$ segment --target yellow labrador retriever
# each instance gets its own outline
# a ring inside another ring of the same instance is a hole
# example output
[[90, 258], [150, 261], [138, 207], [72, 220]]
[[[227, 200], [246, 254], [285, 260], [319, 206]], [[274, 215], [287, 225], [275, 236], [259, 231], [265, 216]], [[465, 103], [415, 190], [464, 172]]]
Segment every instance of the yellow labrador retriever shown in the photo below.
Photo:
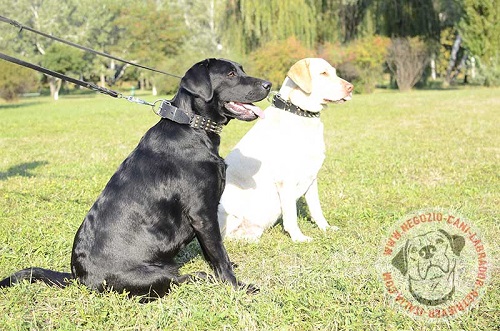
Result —
[[274, 96], [273, 103], [265, 111], [265, 119], [259, 120], [234, 148], [225, 160], [227, 165], [226, 186], [219, 205], [218, 218], [222, 234], [227, 238], [259, 240], [264, 230], [274, 225], [282, 215], [284, 229], [288, 232], [293, 241], [307, 241], [312, 239], [302, 233], [297, 224], [297, 200], [304, 195], [312, 218], [320, 229], [324, 230], [330, 227], [324, 216], [320, 205], [317, 184], [317, 176], [325, 157], [325, 146], [323, 136], [323, 125], [320, 119], [320, 113], [327, 103], [342, 103], [352, 98], [353, 85], [337, 76], [336, 71], [327, 61], [319, 58], [308, 58], [299, 61], [291, 67], [278, 94]]

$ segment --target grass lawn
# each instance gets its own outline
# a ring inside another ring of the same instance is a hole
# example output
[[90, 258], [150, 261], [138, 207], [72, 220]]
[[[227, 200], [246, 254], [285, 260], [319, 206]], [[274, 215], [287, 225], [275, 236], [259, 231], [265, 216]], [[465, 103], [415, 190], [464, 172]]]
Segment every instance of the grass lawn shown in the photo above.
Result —
[[[309, 221], [307, 211], [301, 211], [300, 226], [305, 234], [315, 238], [311, 243], [292, 243], [280, 224], [265, 233], [260, 243], [227, 242], [226, 247], [232, 260], [239, 265], [236, 274], [243, 281], [257, 284], [262, 291], [252, 297], [225, 284], [196, 283], [176, 287], [169, 296], [146, 305], [117, 293], [98, 294], [76, 285], [61, 289], [25, 283], [0, 291], [0, 330], [375, 330], [498, 330], [500, 319], [499, 237], [500, 183], [500, 89], [458, 89], [441, 91], [416, 91], [404, 94], [392, 91], [382, 91], [369, 95], [357, 95], [347, 104], [330, 106], [322, 115], [328, 156], [319, 175], [320, 196], [325, 214], [330, 223], [340, 227], [340, 231], [323, 233]], [[47, 98], [26, 99], [14, 104], [0, 103], [0, 278], [29, 266], [38, 266], [68, 272], [73, 237], [84, 216], [118, 165], [133, 149], [144, 132], [159, 119], [146, 107], [97, 95], [81, 97], [64, 96], [57, 103]], [[479, 305], [467, 313], [441, 323], [429, 324], [421, 320], [414, 320], [391, 307], [375, 266], [383, 238], [394, 224], [408, 212], [433, 207], [450, 209], [466, 217], [480, 229], [487, 244], [492, 265], [491, 282]], [[224, 156], [252, 124], [233, 121], [223, 130], [221, 152]], [[193, 243], [186, 252], [191, 258], [182, 268], [182, 272], [210, 270], [200, 255], [198, 247]]]

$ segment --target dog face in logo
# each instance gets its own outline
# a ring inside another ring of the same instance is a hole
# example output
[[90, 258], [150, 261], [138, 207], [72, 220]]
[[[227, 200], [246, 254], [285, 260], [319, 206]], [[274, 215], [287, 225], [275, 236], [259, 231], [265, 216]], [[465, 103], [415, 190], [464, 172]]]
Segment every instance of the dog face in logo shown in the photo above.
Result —
[[405, 245], [392, 260], [392, 265], [398, 269], [408, 280], [409, 290], [413, 297], [420, 303], [433, 306], [443, 303], [450, 299], [454, 293], [455, 289], [454, 281], [457, 258], [460, 254], [465, 244], [464, 237], [457, 235], [452, 235], [441, 229], [416, 236], [408, 240]]

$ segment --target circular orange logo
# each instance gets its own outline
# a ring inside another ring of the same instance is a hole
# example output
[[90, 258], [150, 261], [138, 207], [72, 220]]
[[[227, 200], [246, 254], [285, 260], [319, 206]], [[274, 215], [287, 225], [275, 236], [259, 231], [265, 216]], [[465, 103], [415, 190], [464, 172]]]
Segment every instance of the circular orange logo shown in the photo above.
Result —
[[487, 286], [491, 267], [486, 245], [477, 228], [468, 220], [455, 213], [442, 210], [426, 210], [410, 214], [399, 220], [382, 241], [377, 268], [379, 275], [392, 304], [396, 309], [416, 318], [424, 318], [435, 321], [454, 317], [465, 312], [478, 303]]

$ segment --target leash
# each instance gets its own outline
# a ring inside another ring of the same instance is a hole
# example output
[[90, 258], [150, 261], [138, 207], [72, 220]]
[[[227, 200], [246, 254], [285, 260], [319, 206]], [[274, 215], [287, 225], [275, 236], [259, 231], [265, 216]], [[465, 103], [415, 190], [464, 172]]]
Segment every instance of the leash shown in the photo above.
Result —
[[116, 57], [106, 53], [97, 51], [80, 45], [45, 33], [29, 27], [22, 24], [16, 21], [0, 15], [0, 22], [8, 23], [20, 29], [19, 32], [21, 33], [24, 29], [29, 31], [57, 41], [80, 49], [95, 54], [112, 59], [144, 69], [163, 74], [173, 77], [181, 79], [182, 77], [149, 67], [145, 66], [129, 61]]
[[0, 52], [0, 58], [13, 63], [29, 68], [60, 79], [65, 80], [77, 85], [99, 92], [116, 98], [120, 96], [118, 92], [101, 87], [93, 83], [87, 82], [73, 78], [51, 70], [45, 68], [40, 66], [17, 59], [7, 55]]
[[[0, 52], [0, 58], [9, 62], [38, 71], [50, 76], [55, 77], [92, 90], [112, 97], [126, 100], [134, 103], [151, 106], [154, 113], [162, 118], [168, 119], [179, 124], [187, 124], [192, 127], [220, 134], [224, 126], [202, 116], [198, 115], [189, 116], [186, 112], [171, 104], [169, 100], [159, 99], [152, 103], [132, 96], [125, 97], [119, 92], [99, 86], [93, 83], [73, 78], [60, 73], [7, 55]], [[82, 46], [28, 27], [16, 21], [0, 15], [0, 22], [4, 22], [19, 28], [21, 32], [27, 30], [40, 35], [95, 54], [109, 58], [141, 68], [170, 76], [181, 79], [182, 77], [142, 65]]]
[[0, 52], [0, 58], [9, 62], [35, 70], [43, 73], [72, 83], [112, 97], [129, 101], [134, 103], [151, 106], [154, 113], [162, 118], [168, 119], [179, 124], [187, 124], [194, 128], [202, 129], [219, 134], [220, 134], [224, 126], [202, 116], [198, 115], [189, 116], [186, 112], [171, 104], [170, 101], [163, 99], [159, 99], [152, 103], [136, 97], [130, 96], [125, 97], [119, 92], [99, 86], [93, 83], [73, 78], [60, 73], [7, 55]]

